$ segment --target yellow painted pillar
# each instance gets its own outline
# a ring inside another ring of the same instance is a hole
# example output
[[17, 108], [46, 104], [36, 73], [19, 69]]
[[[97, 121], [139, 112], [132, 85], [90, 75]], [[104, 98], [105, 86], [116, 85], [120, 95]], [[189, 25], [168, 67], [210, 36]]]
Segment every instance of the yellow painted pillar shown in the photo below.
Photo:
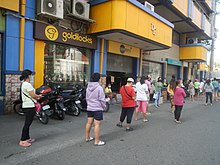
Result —
[[45, 47], [44, 41], [35, 40], [35, 48], [34, 65], [34, 69], [35, 73], [34, 80], [34, 85], [35, 89], [41, 87], [39, 86], [43, 85], [44, 81], [44, 45]]
[[[20, 54], [19, 58], [20, 56], [19, 61], [19, 70], [21, 71], [23, 70], [24, 56], [24, 41], [25, 25], [25, 18], [20, 18], [20, 43], [19, 56]], [[25, 12], [26, 0], [21, 0], [20, 3], [20, 12], [21, 16], [25, 17], [23, 16], [25, 16]]]
[[101, 44], [100, 49], [100, 74], [104, 73], [103, 72], [103, 66], [104, 52], [104, 43], [105, 45], [104, 40], [102, 37], [100, 44]]

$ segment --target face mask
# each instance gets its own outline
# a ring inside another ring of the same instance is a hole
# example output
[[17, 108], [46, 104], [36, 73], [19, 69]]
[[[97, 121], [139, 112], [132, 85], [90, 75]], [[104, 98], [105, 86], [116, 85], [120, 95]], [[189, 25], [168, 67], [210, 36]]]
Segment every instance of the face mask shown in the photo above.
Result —
[[33, 81], [33, 77], [30, 77], [30, 81], [32, 82]]

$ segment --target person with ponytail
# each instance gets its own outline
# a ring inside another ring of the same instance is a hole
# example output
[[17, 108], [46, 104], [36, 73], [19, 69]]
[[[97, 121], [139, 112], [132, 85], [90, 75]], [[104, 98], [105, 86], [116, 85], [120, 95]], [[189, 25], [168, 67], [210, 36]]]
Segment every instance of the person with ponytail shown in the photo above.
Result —
[[20, 93], [22, 100], [22, 107], [25, 112], [25, 120], [24, 125], [22, 131], [21, 138], [19, 144], [19, 145], [23, 147], [27, 147], [31, 146], [31, 142], [32, 144], [35, 140], [30, 138], [29, 131], [30, 125], [31, 125], [34, 118], [36, 112], [34, 102], [37, 102], [35, 101], [41, 98], [41, 96], [40, 95], [36, 95], [33, 87], [30, 83], [30, 81], [32, 77], [32, 71], [28, 70], [24, 70], [22, 73], [21, 77], [20, 75], [20, 80], [22, 81]]
[[174, 92], [174, 101], [175, 109], [174, 114], [175, 122], [179, 124], [181, 123], [180, 119], [181, 113], [184, 103], [184, 99], [186, 96], [186, 94], [183, 88], [181, 88], [182, 82], [182, 80], [177, 80], [176, 82], [176, 86]]

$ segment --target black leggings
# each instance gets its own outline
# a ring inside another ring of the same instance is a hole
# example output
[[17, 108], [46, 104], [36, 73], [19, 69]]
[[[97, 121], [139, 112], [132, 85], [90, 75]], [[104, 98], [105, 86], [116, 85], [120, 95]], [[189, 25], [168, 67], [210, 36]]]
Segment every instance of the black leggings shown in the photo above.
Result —
[[120, 122], [123, 122], [124, 121], [126, 116], [127, 116], [127, 124], [130, 124], [132, 120], [132, 118], [134, 111], [135, 108], [134, 107], [124, 108], [122, 107], [121, 115], [120, 118]]
[[184, 106], [180, 106], [176, 105], [175, 106], [174, 116], [177, 121], [179, 121], [180, 115], [181, 115], [181, 111], [183, 107]]
[[33, 120], [36, 112], [35, 109], [36, 108], [24, 108], [25, 114], [25, 122], [22, 130], [21, 141], [24, 141], [30, 139], [29, 132], [29, 128], [32, 123]]
[[206, 92], [206, 103], [208, 103], [208, 96], [210, 98], [210, 102], [212, 105], [212, 92]]

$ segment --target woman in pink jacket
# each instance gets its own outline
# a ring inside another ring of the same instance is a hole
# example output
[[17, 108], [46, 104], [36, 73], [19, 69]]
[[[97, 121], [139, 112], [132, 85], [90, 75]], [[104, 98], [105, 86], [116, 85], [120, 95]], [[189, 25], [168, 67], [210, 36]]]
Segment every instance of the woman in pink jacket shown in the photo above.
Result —
[[186, 97], [186, 93], [185, 93], [183, 88], [181, 88], [182, 80], [177, 80], [176, 83], [176, 87], [174, 91], [174, 98], [175, 110], [174, 112], [175, 122], [179, 124], [182, 122], [178, 119], [180, 119], [181, 112], [184, 104], [184, 97]]

